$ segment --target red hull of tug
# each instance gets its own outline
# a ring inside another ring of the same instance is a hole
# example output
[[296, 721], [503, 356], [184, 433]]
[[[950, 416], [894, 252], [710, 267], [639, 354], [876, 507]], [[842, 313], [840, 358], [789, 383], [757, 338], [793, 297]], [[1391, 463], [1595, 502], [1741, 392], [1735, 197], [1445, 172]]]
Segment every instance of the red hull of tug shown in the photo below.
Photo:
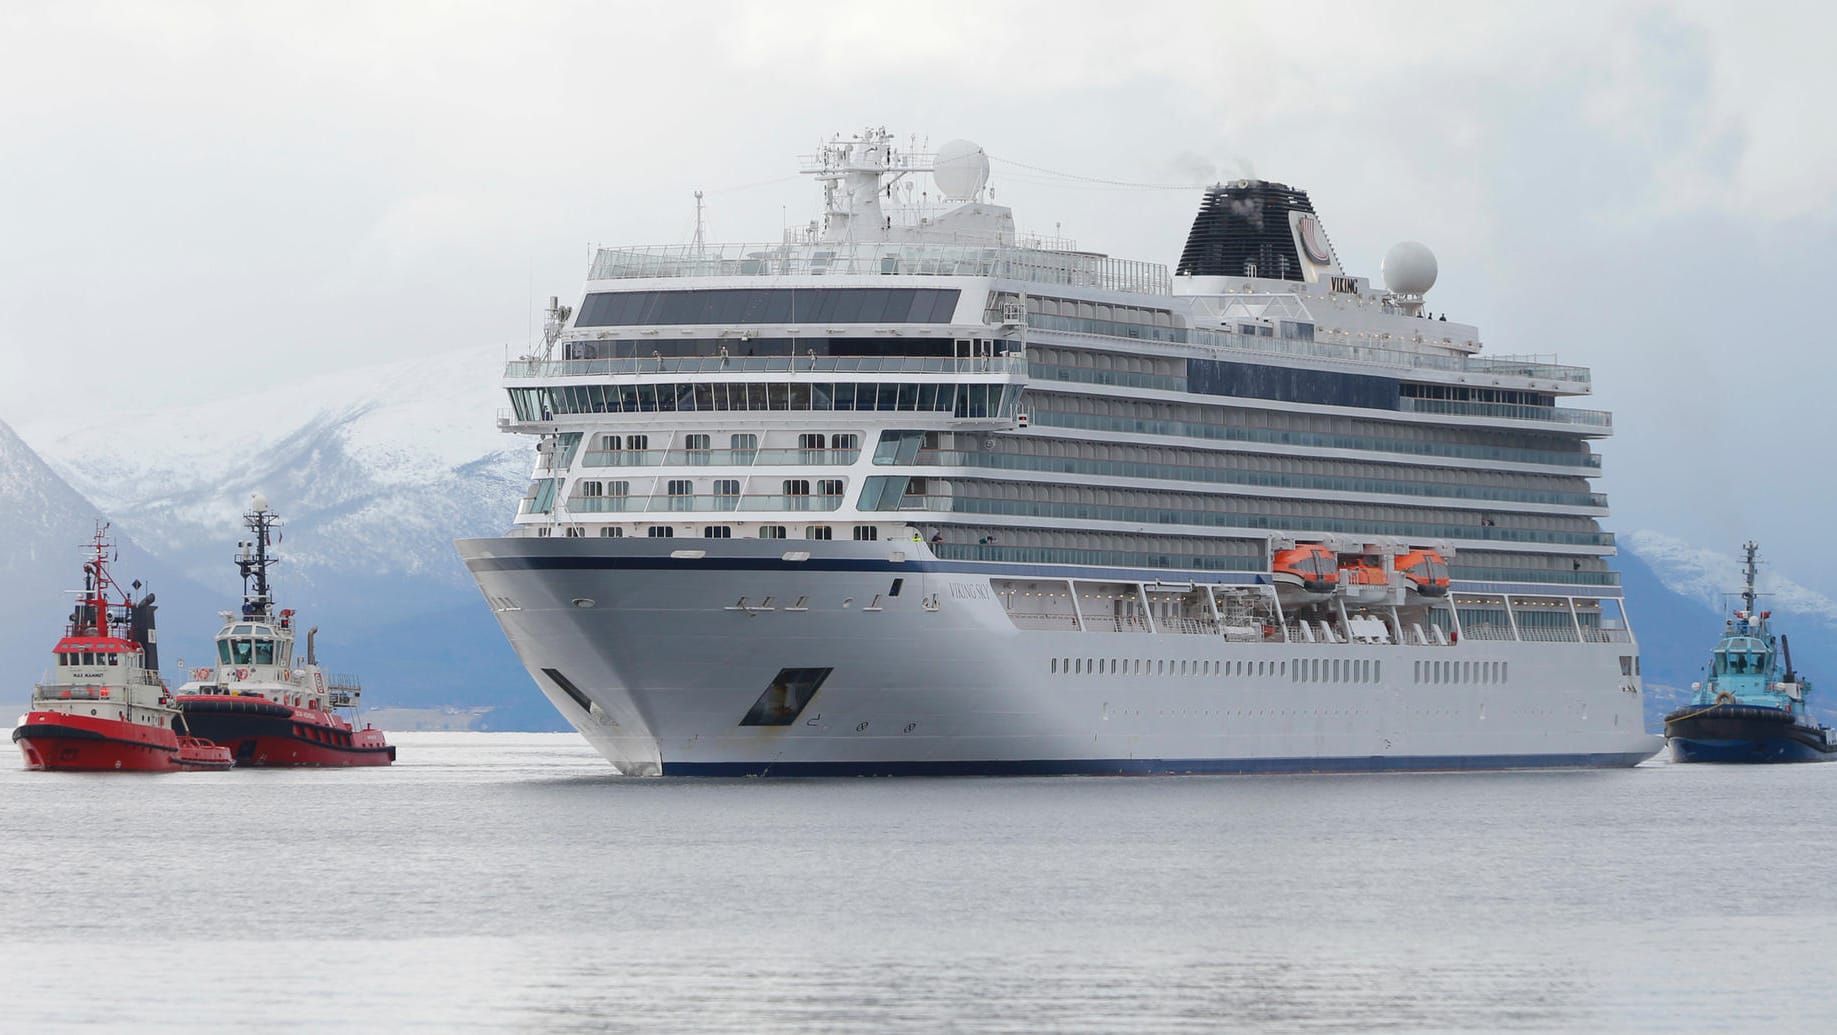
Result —
[[238, 767], [316, 767], [387, 766], [395, 760], [395, 748], [387, 744], [383, 732], [369, 727], [356, 731], [336, 716], [320, 710], [288, 707], [256, 696], [182, 695], [176, 701], [190, 730], [229, 750]]
[[172, 730], [97, 716], [82, 716], [64, 712], [34, 711], [12, 733], [14, 741], [19, 745], [27, 770], [50, 771], [166, 772], [231, 768], [233, 761], [227, 748], [175, 735]]

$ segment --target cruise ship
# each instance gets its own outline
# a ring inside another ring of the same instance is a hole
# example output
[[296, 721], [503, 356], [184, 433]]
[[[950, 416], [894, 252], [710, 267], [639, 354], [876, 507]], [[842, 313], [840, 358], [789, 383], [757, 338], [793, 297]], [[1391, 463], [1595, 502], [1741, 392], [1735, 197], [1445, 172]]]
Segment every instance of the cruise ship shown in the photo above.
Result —
[[459, 541], [460, 553], [538, 689], [622, 773], [636, 775], [1178, 774], [1632, 766], [1662, 747], [1643, 725], [1638, 649], [1616, 576], [1596, 444], [1612, 432], [1609, 413], [1559, 404], [1590, 392], [1590, 371], [1543, 355], [1484, 355], [1478, 329], [1427, 307], [1437, 262], [1414, 241], [1389, 249], [1378, 284], [1345, 269], [1306, 191], [1245, 179], [1206, 188], [1175, 266], [1127, 260], [1017, 233], [1012, 211], [993, 202], [988, 154], [963, 140], [928, 150], [878, 129], [832, 140], [802, 162], [823, 195], [824, 218], [768, 243], [598, 248], [577, 308], [552, 301], [541, 348], [507, 365], [500, 429], [533, 439], [533, 473], [511, 528], [503, 536]]

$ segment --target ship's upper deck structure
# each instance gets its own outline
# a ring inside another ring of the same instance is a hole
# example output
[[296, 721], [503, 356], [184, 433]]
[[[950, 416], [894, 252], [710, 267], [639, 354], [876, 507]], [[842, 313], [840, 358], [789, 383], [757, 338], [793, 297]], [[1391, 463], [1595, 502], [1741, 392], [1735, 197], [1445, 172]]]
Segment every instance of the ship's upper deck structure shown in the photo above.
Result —
[[1229, 580], [1268, 572], [1273, 549], [1303, 539], [1392, 551], [1432, 544], [1449, 556], [1458, 591], [1618, 595], [1593, 442], [1613, 431], [1609, 413], [1562, 404], [1591, 391], [1589, 371], [1542, 354], [1485, 355], [1477, 328], [1426, 309], [1436, 262], [1422, 245], [1400, 244], [1386, 257], [1383, 286], [1345, 270], [1306, 192], [1261, 180], [1207, 188], [1176, 266], [1122, 259], [1016, 233], [1012, 213], [989, 196], [987, 155], [959, 141], [927, 154], [878, 129], [827, 145], [803, 164], [824, 190], [826, 217], [775, 242], [598, 249], [578, 308], [553, 307], [543, 350], [508, 364], [503, 429], [539, 438], [537, 466], [517, 521], [518, 535], [921, 540], [935, 557], [996, 566], [1071, 566]]

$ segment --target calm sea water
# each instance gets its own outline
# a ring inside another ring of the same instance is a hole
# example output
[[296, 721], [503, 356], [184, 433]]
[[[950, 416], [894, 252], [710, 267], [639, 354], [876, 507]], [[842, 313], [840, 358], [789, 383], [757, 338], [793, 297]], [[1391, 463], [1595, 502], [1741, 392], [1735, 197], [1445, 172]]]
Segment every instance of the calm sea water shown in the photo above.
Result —
[[142, 1031], [355, 1030], [607, 1032], [975, 1032], [1837, 1030], [1837, 765], [1733, 769], [1655, 764], [1614, 772], [1286, 777], [647, 782], [617, 778], [573, 735], [402, 734], [400, 764], [381, 770], [80, 777], [0, 769], [0, 1028], [10, 1031], [117, 1029]]

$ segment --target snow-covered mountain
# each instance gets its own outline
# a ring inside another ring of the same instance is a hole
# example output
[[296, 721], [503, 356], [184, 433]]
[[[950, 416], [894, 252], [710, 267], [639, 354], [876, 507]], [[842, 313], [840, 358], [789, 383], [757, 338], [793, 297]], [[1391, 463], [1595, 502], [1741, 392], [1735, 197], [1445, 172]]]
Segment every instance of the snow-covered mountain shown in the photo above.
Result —
[[[1743, 559], [1735, 543], [1727, 550], [1699, 547], [1657, 531], [1643, 530], [1623, 536], [1621, 542], [1652, 567], [1658, 578], [1676, 594], [1702, 602], [1706, 607], [1719, 612], [1727, 599], [1738, 593], [1744, 582]], [[1837, 601], [1816, 590], [1798, 583], [1780, 573], [1780, 565], [1768, 556], [1762, 543], [1755, 586], [1767, 607], [1811, 619], [1837, 633]]]
[[[1622, 574], [1631, 622], [1638, 638], [1646, 687], [1648, 725], [1657, 730], [1660, 716], [1688, 699], [1690, 683], [1704, 678], [1703, 669], [1731, 608], [1739, 606], [1733, 596], [1744, 583], [1738, 543], [1725, 550], [1700, 547], [1663, 533], [1643, 529], [1618, 538], [1623, 549], [1616, 563]], [[1837, 724], [1837, 601], [1782, 574], [1788, 561], [1768, 557], [1763, 542], [1757, 589], [1762, 595], [1760, 606], [1775, 612], [1774, 627], [1790, 638], [1795, 665], [1813, 681], [1812, 709], [1826, 724]]]
[[112, 415], [112, 425], [132, 432], [106, 436], [65, 425], [26, 426], [20, 432], [63, 478], [153, 550], [205, 584], [240, 591], [230, 560], [251, 491], [263, 491], [286, 521], [276, 577], [289, 599], [315, 607], [350, 603], [353, 589], [368, 595], [378, 583], [407, 578], [473, 592], [450, 544], [457, 537], [500, 531], [511, 515], [528, 467], [528, 444], [497, 432], [493, 417], [501, 405], [502, 350], [496, 346], [350, 370], [297, 382], [252, 361], [250, 388], [231, 397], [176, 400], [141, 412]]
[[[367, 679], [366, 705], [384, 707], [490, 706], [493, 728], [556, 728], [560, 720], [533, 689], [452, 548], [454, 538], [499, 532], [509, 523], [533, 458], [527, 441], [497, 432], [503, 350], [493, 346], [371, 366], [298, 381], [248, 358], [251, 388], [232, 397], [182, 400], [110, 417], [111, 434], [50, 424], [22, 427], [16, 449], [48, 487], [16, 502], [9, 493], [0, 512], [0, 536], [17, 514], [57, 528], [100, 509], [159, 558], [202, 585], [181, 614], [161, 610], [164, 657], [208, 657], [218, 609], [234, 607], [243, 588], [232, 559], [251, 492], [262, 491], [283, 520], [274, 579], [277, 599], [320, 628], [321, 656]], [[31, 593], [38, 608], [55, 599], [57, 571], [46, 572], [52, 582]]]
[[[51, 650], [60, 634], [73, 591], [81, 586], [81, 565], [87, 556], [86, 544], [104, 515], [42, 460], [6, 423], [0, 421], [0, 702], [17, 703], [30, 698], [31, 681], [44, 671]], [[140, 579], [158, 598], [162, 634], [174, 615], [199, 608], [203, 590], [153, 558], [118, 528], [111, 530], [120, 558], [112, 570], [124, 583]]]
[[100, 515], [96, 508], [62, 478], [4, 422], [0, 422], [0, 500], [6, 501], [0, 511], [0, 576], [10, 584], [44, 569], [48, 562], [70, 560], [75, 568], [83, 535], [91, 531]]

